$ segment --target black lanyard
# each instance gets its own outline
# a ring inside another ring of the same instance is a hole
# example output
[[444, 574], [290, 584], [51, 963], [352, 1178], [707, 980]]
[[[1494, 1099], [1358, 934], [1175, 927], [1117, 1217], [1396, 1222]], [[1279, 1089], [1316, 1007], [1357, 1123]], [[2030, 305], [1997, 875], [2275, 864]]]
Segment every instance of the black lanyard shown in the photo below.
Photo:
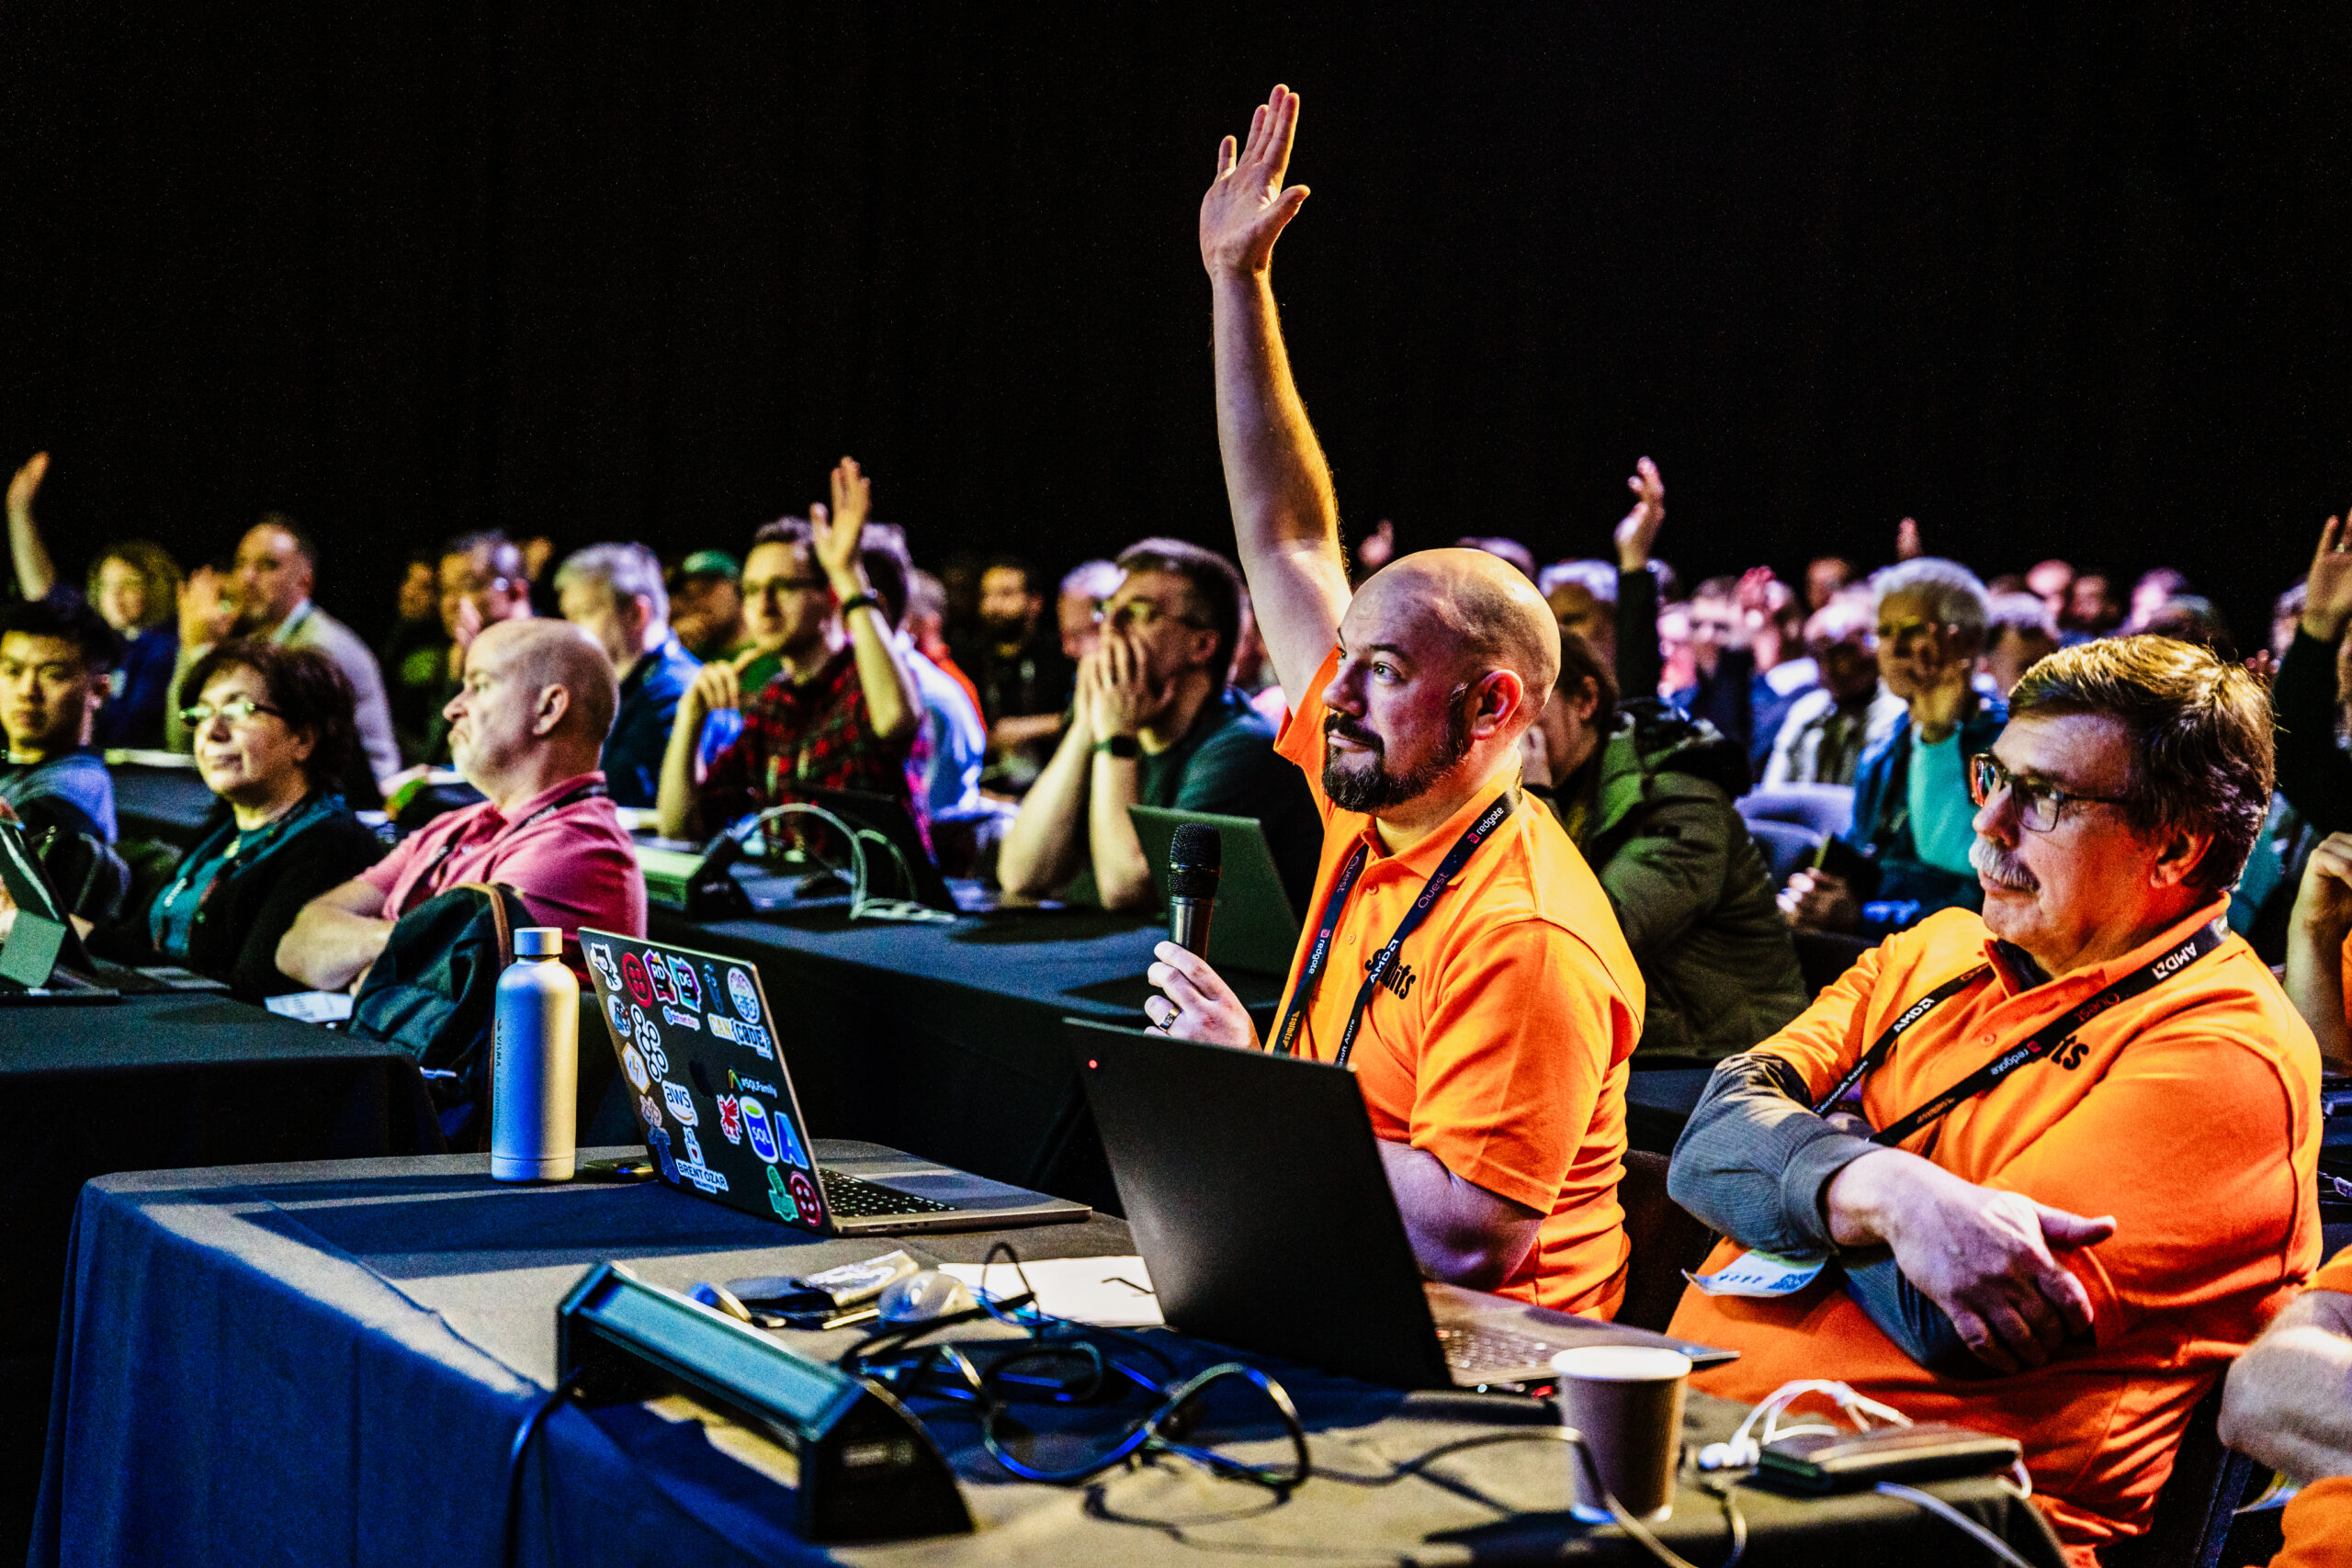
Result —
[[[2070, 1035], [2109, 1010], [2154, 987], [2220, 947], [2230, 936], [2225, 921], [2217, 918], [2181, 943], [2112, 986], [2099, 991], [1872, 1136], [1873, 1143], [1892, 1147], [1938, 1122], [1961, 1103], [1990, 1090], [2017, 1070], [2050, 1054]], [[1942, 984], [1906, 1010], [1814, 1109], [1815, 1115], [1825, 1114], [1880, 1065], [1900, 1037], [1936, 1007], [1990, 973], [1990, 965], [1981, 965]]]
[[[1445, 886], [1461, 871], [1476, 850], [1498, 828], [1518, 805], [1517, 792], [1507, 789], [1460, 837], [1432, 874], [1390, 940], [1373, 961], [1357, 995], [1333, 1063], [1345, 1066], [1365, 1010], [1374, 992], [1391, 968], [1404, 942], [1424, 921]], [[1272, 1049], [1275, 1055], [1291, 1055], [1325, 967], [1344, 906], [1368, 859], [1368, 845], [1359, 842], [1329, 896], [1318, 929], [1289, 1007], [1275, 1033]]]
[[[605, 784], [593, 782], [569, 791], [535, 811], [519, 822], [502, 829], [498, 836], [519, 832], [558, 811], [584, 800], [604, 796], [609, 793]], [[410, 885], [412, 895], [420, 888], [430, 895], [432, 880], [458, 847], [461, 830], [446, 839], [424, 870]]]

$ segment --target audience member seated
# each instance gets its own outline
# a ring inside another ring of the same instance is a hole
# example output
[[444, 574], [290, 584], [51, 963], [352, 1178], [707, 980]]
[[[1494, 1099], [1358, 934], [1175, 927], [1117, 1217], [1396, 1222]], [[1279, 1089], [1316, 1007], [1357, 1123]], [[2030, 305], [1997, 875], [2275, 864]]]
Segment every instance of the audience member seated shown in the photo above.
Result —
[[632, 845], [609, 798], [598, 761], [617, 705], [616, 683], [604, 651], [585, 632], [561, 621], [522, 619], [494, 621], [469, 640], [460, 691], [449, 701], [449, 741], [458, 770], [486, 799], [480, 805], [446, 814], [409, 837], [381, 861], [304, 906], [277, 949], [277, 967], [306, 987], [329, 990], [354, 987], [381, 951], [400, 918], [461, 883], [503, 883], [515, 889], [537, 923], [564, 929], [567, 961], [583, 974], [575, 933], [583, 925], [640, 936], [645, 931], [646, 893]]
[[999, 877], [1007, 893], [1032, 897], [1055, 896], [1081, 871], [1091, 870], [1097, 896], [1106, 908], [1150, 908], [1154, 902], [1150, 870], [1126, 807], [1136, 804], [1255, 818], [1264, 829], [1295, 909], [1306, 909], [1320, 833], [1312, 800], [1295, 770], [1275, 757], [1273, 730], [1227, 680], [1239, 627], [1241, 583], [1232, 564], [1216, 553], [1173, 539], [1147, 539], [1119, 556], [1123, 580], [1103, 607], [1102, 646], [1080, 662], [1074, 720], [1006, 833], [999, 859]]
[[1799, 872], [1781, 898], [1782, 908], [1796, 927], [1879, 935], [1905, 927], [1941, 908], [1981, 908], [1982, 893], [1971, 867], [1973, 807], [1969, 795], [1968, 759], [1989, 747], [2005, 716], [1999, 702], [1984, 699], [1973, 681], [1985, 626], [1986, 595], [1974, 575], [1950, 560], [1921, 557], [1884, 570], [1872, 577], [1880, 673], [1887, 690], [1906, 704], [1905, 716], [1857, 765], [1854, 822], [1845, 843], [1871, 864], [1864, 886], [1827, 869]]
[[2172, 568], [2159, 567], [2144, 572], [2135, 582], [2130, 595], [2128, 612], [2121, 629], [2128, 635], [2154, 632], [2153, 623], [2159, 610], [2171, 601], [2191, 593], [2191, 586], [2186, 575]]
[[1814, 784], [1852, 785], [1862, 755], [1890, 736], [1905, 715], [1905, 704], [1883, 687], [1876, 655], [1875, 620], [1870, 608], [1851, 596], [1835, 600], [1808, 621], [1804, 633], [1819, 684], [1793, 700], [1776, 737], [1760, 782], [1765, 786]]
[[96, 922], [113, 917], [129, 885], [129, 870], [116, 852], [117, 826], [111, 777], [90, 739], [119, 642], [97, 614], [74, 595], [30, 600], [10, 606], [0, 625], [0, 728], [5, 728], [8, 748], [6, 766], [0, 766], [0, 801], [13, 813], [65, 910]]
[[2008, 592], [1989, 595], [1984, 646], [1979, 667], [2004, 699], [2028, 670], [2062, 645], [2057, 624], [2043, 600], [2031, 592]]
[[[939, 577], [916, 568], [909, 574], [907, 608], [903, 627], [923, 656], [965, 691], [976, 714], [980, 711], [980, 695], [978, 686], [956, 660], [945, 635], [946, 591]], [[983, 742], [985, 746], [985, 723], [983, 719]]]
[[2067, 613], [2061, 616], [2061, 626], [2074, 642], [2089, 640], [2112, 634], [2123, 621], [2124, 608], [2116, 600], [2110, 578], [2103, 571], [2078, 572], [2070, 582]]
[[618, 708], [603, 753], [603, 767], [615, 805], [647, 809], [656, 804], [662, 766], [679, 704], [699, 664], [673, 634], [668, 620], [669, 600], [657, 557], [641, 544], [615, 543], [593, 546], [571, 555], [556, 570], [553, 581], [562, 618], [583, 629], [606, 650], [618, 681]]
[[1819, 687], [1819, 670], [1803, 637], [1805, 615], [1792, 589], [1773, 577], [1769, 568], [1757, 568], [1741, 577], [1738, 600], [1747, 614], [1757, 670], [1750, 685], [1751, 737], [1747, 753], [1752, 775], [1761, 774], [1788, 714], [1804, 696]]
[[532, 618], [531, 584], [522, 549], [501, 532], [479, 531], [456, 536], [444, 545], [435, 567], [440, 616], [448, 642], [446, 666], [425, 760], [438, 766], [453, 761], [447, 706], [461, 687], [467, 652], [473, 638], [491, 625]]
[[1809, 614], [1818, 614], [1857, 580], [1859, 573], [1851, 562], [1841, 557], [1831, 555], [1814, 558], [1808, 563], [1805, 576], [1806, 607]]
[[1560, 675], [1541, 723], [1543, 747], [1527, 770], [1529, 785], [1550, 797], [1558, 818], [1600, 881], [1643, 976], [1647, 994], [1640, 1053], [1717, 1058], [1746, 1050], [1782, 1027], [1805, 1006], [1806, 991], [1767, 864], [1732, 801], [1747, 781], [1746, 759], [1711, 726], [1646, 702], [1621, 713], [1610, 671], [1581, 637], [1563, 637]]
[[[1228, 140], [1201, 214], [1201, 249], [1212, 283], [1218, 432], [1239, 547], [1266, 640], [1293, 710], [1280, 749], [1313, 785], [1325, 829], [1314, 910], [1331, 910], [1328, 944], [1309, 932], [1294, 962], [1293, 1005], [1273, 1046], [1317, 1060], [1345, 1059], [1358, 1078], [1408, 1237], [1424, 1275], [1605, 1317], [1622, 1302], [1628, 1249], [1615, 1189], [1624, 1146], [1623, 1084], [1641, 1022], [1642, 980], [1600, 886], [1543, 803], [1521, 791], [1520, 736], [1540, 713], [1558, 671], [1557, 623], [1528, 577], [1490, 555], [1446, 549], [1400, 557], [1351, 592], [1329, 468], [1291, 378], [1267, 268], [1273, 242], [1306, 194], [1281, 188], [1298, 106], [1278, 87], [1238, 156]], [[1149, 979], [1165, 992], [1146, 1004], [1154, 1027], [1185, 1037], [1246, 1047], [1257, 1039], [1247, 1011], [1211, 967], [1180, 947], [1160, 943]], [[1377, 987], [1361, 980], [1442, 871], [1449, 878]], [[1312, 977], [1298, 971], [1313, 956], [1329, 961]]]
[[2039, 562], [2025, 573], [2026, 588], [2041, 599], [2050, 611], [2053, 623], [2064, 631], [2071, 604], [2071, 591], [2075, 574], [2073, 567], [2067, 561], [2052, 558]]
[[910, 591], [917, 577], [902, 528], [893, 524], [866, 523], [860, 547], [861, 561], [888, 626], [899, 660], [913, 679], [922, 710], [920, 728], [908, 762], [909, 782], [934, 858], [948, 875], [972, 875], [985, 850], [993, 845], [1001, 809], [983, 798], [979, 785], [986, 757], [986, 733], [976, 702], [966, 687], [933, 662], [907, 626]]
[[[814, 506], [809, 521], [788, 517], [762, 526], [745, 562], [746, 604], [758, 605], [757, 624], [773, 615], [779, 673], [763, 686], [748, 692], [734, 661], [703, 665], [679, 705], [661, 781], [658, 806], [661, 832], [670, 838], [706, 837], [763, 807], [804, 798], [808, 787], [889, 795], [921, 817], [906, 770], [923, 716], [921, 694], [866, 574], [860, 550], [870, 490], [855, 463], [846, 458], [832, 475], [833, 510]], [[707, 714], [738, 709], [742, 713], [741, 728], [696, 779], [697, 753]]]
[[394, 625], [376, 652], [385, 681], [389, 711], [403, 765], [426, 761], [439, 708], [447, 699], [447, 672], [449, 668], [449, 638], [440, 618], [435, 553], [426, 548], [409, 559], [396, 600]]
[[1114, 560], [1092, 559], [1081, 563], [1064, 575], [1058, 586], [1056, 605], [1061, 651], [1069, 662], [1074, 679], [1076, 664], [1099, 648], [1102, 634], [1102, 609], [1125, 575]]
[[986, 775], [990, 785], [1016, 793], [1027, 789], [1052, 753], [1071, 699], [1074, 660], [1064, 654], [1061, 627], [1043, 625], [1045, 601], [1029, 565], [1016, 558], [1000, 556], [980, 573], [978, 626], [961, 639], [951, 626], [950, 637], [957, 660], [979, 689], [982, 713], [989, 728], [990, 758]]
[[1636, 501], [1615, 526], [1616, 566], [1596, 559], [1562, 560], [1538, 573], [1537, 581], [1564, 634], [1580, 636], [1613, 674], [1620, 693], [1643, 700], [1662, 691], [1659, 628], [1663, 563], [1654, 562], [1651, 553], [1665, 517], [1665, 488], [1657, 464], [1645, 456], [1626, 481]]
[[1668, 701], [1691, 717], [1705, 720], [1747, 753], [1753, 735], [1757, 657], [1751, 643], [1753, 628], [1739, 600], [1739, 580], [1721, 576], [1701, 581], [1682, 613], [1687, 623], [1690, 660], [1690, 676], [1664, 693]]
[[1512, 564], [1533, 582], [1538, 575], [1533, 553], [1521, 541], [1499, 536], [1469, 536], [1454, 540], [1454, 547], [1472, 549], [1493, 555]]
[[93, 933], [93, 951], [127, 963], [175, 964], [227, 983], [239, 998], [253, 1001], [302, 987], [277, 965], [278, 946], [305, 904], [372, 866], [384, 851], [374, 832], [356, 821], [339, 791], [356, 741], [349, 682], [323, 653], [255, 639], [238, 639], [217, 645], [192, 666], [183, 694], [198, 773], [222, 803], [170, 881], [145, 904]]
[[2211, 600], [2196, 594], [2183, 594], [2165, 600], [2149, 613], [2138, 630], [2148, 635], [2161, 636], [2211, 649], [2224, 659], [2235, 659], [2234, 645], [2224, 619]]
[[1720, 1270], [1747, 1248], [1837, 1264], [1791, 1295], [1762, 1299], [1686, 1292], [1670, 1332], [1741, 1354], [1693, 1380], [1706, 1393], [1753, 1402], [1792, 1378], [1836, 1378], [1918, 1420], [1946, 1420], [2021, 1441], [2038, 1503], [2076, 1558], [2145, 1529], [2192, 1406], [2317, 1261], [2318, 1053], [2271, 974], [2221, 919], [2270, 795], [2269, 713], [2258, 681], [2201, 649], [2146, 637], [2071, 649], [2041, 662], [2018, 686], [2013, 717], [1973, 771], [1984, 914], [1949, 908], [1871, 951], [1782, 1034], [1718, 1066], [1676, 1150], [1668, 1182], [1676, 1200], [1724, 1235], [1704, 1270]]
[[[318, 549], [306, 532], [284, 513], [269, 513], [247, 531], [239, 543], [227, 595], [236, 608], [228, 634], [317, 649], [342, 670], [355, 694], [355, 722], [366, 767], [348, 783], [362, 789], [370, 779], [379, 784], [398, 773], [401, 765], [379, 669], [372, 652], [359, 637], [312, 602], [318, 566]], [[174, 690], [185, 687], [187, 671], [222, 637], [217, 622], [205, 615], [191, 618], [184, 605]], [[167, 713], [166, 738], [172, 750], [189, 752], [192, 739], [175, 707]]]
[[2352, 1402], [2345, 1393], [2352, 1384], [2352, 1247], [2337, 1252], [2229, 1368], [2220, 1420], [2222, 1441], [2280, 1472], [2299, 1487], [2279, 1518], [2284, 1546], [2267, 1568], [2339, 1568], [2352, 1561]]
[[[177, 564], [164, 547], [146, 540], [126, 540], [105, 547], [91, 563], [86, 581], [86, 598], [121, 640], [121, 653], [109, 679], [107, 699], [95, 724], [90, 743], [100, 749], [162, 749], [178, 642], [175, 611], [183, 576]], [[32, 503], [49, 468], [47, 453], [35, 454], [13, 477], [6, 499], [9, 543], [17, 587], [27, 600], [43, 599], [58, 590], [57, 574], [32, 513]]]
[[688, 556], [679, 567], [671, 589], [672, 627], [684, 648], [702, 662], [731, 656], [745, 639], [741, 566], [729, 553], [716, 549], [702, 549]]

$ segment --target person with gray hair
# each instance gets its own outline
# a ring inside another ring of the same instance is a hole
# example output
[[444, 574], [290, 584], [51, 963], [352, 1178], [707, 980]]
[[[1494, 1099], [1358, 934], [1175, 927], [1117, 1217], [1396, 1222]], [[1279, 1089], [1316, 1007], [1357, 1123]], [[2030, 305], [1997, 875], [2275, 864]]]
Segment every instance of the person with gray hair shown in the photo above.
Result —
[[622, 807], [650, 807], [656, 804], [661, 768], [679, 703], [701, 662], [686, 651], [669, 626], [669, 599], [659, 560], [648, 547], [631, 542], [589, 546], [567, 558], [556, 570], [555, 582], [562, 618], [588, 632], [610, 658], [618, 684], [618, 711], [602, 754], [613, 801]]
[[1948, 559], [1922, 556], [1880, 571], [1870, 580], [1876, 608], [1879, 672], [1885, 690], [1906, 704], [1904, 716], [1856, 765], [1853, 826], [1841, 840], [1850, 854], [1831, 851], [1844, 872], [1818, 866], [1795, 874], [1781, 898], [1782, 910], [1794, 927], [1883, 936], [1947, 907], [1982, 908], [1983, 893], [1968, 858], [1974, 837], [1966, 759], [1988, 748], [2007, 717], [2003, 700], [1981, 694], [1973, 682], [1988, 620], [1988, 594], [1973, 572]]

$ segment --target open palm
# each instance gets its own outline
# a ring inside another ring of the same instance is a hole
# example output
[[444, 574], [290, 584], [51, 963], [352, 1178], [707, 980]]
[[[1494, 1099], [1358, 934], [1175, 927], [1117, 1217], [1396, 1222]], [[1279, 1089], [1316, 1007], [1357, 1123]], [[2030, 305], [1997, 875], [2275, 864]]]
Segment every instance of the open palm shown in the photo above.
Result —
[[1273, 243], [1309, 195], [1307, 186], [1283, 186], [1297, 125], [1300, 99], [1284, 85], [1275, 86], [1267, 103], [1256, 108], [1246, 143], [1238, 150], [1230, 135], [1220, 143], [1216, 178], [1203, 200], [1200, 220], [1200, 243], [1204, 264], [1212, 275], [1259, 275], [1269, 267]]
[[2347, 621], [2352, 621], [2352, 538], [2345, 522], [2332, 515], [2326, 521], [2307, 577], [2303, 630], [2324, 641], [2333, 643], [2342, 638]]

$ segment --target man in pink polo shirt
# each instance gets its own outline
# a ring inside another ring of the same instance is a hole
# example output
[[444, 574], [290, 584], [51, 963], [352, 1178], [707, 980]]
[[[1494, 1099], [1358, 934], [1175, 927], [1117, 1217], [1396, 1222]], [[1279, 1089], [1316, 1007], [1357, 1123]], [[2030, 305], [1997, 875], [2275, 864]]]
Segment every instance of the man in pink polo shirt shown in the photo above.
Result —
[[287, 974], [318, 989], [349, 988], [374, 962], [400, 918], [447, 887], [473, 881], [513, 886], [539, 923], [561, 927], [572, 943], [582, 924], [641, 935], [646, 928], [646, 892], [631, 845], [605, 791], [598, 758], [616, 707], [617, 691], [609, 660], [589, 635], [568, 623], [537, 619], [498, 623], [480, 633], [468, 651], [464, 683], [447, 706], [453, 761], [465, 778], [488, 797], [484, 804], [435, 819], [361, 875], [310, 901], [280, 943], [277, 960]]

